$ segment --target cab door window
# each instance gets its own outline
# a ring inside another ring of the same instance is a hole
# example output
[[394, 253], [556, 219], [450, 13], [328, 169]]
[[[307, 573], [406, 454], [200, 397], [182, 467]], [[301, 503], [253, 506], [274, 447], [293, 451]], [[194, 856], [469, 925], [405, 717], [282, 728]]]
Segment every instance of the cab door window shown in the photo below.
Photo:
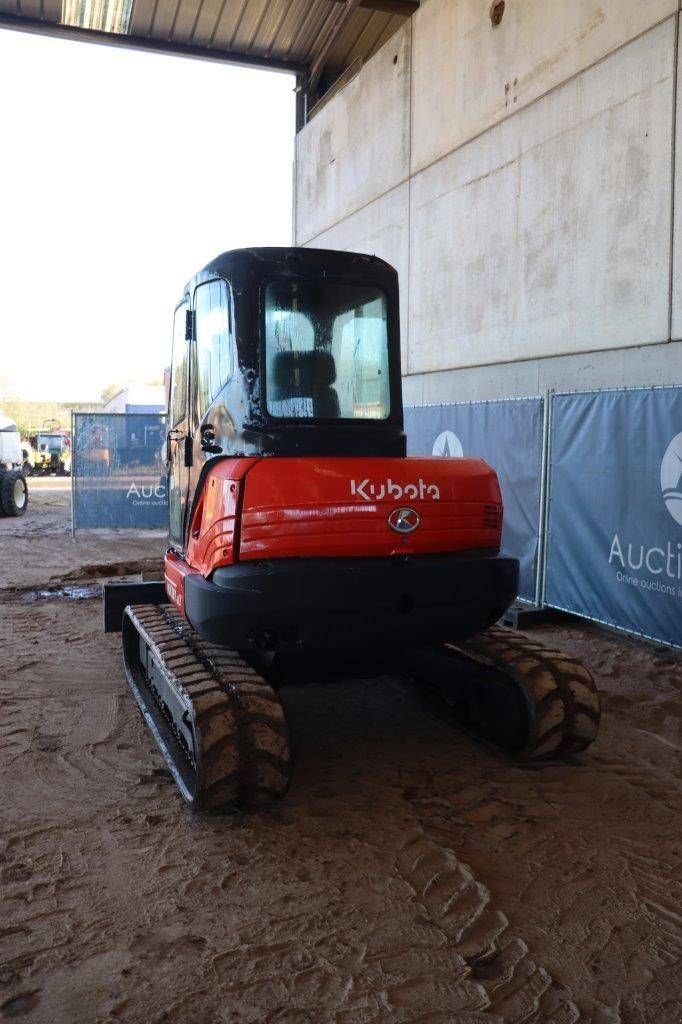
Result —
[[186, 416], [187, 406], [188, 364], [188, 344], [186, 338], [186, 316], [188, 308], [187, 303], [183, 303], [176, 309], [174, 317], [169, 405], [169, 427], [174, 427]]
[[195, 291], [196, 385], [197, 411], [199, 420], [202, 419], [211, 403], [232, 374], [232, 314], [229, 289], [225, 280], [214, 280], [198, 287]]

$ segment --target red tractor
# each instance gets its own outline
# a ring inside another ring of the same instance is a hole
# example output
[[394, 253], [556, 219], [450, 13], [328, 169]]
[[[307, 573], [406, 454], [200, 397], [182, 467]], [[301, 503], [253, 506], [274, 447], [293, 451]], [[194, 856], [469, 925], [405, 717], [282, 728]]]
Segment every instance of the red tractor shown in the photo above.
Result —
[[168, 424], [169, 545], [165, 558], [165, 584], [113, 585], [105, 588], [105, 626], [122, 629], [127, 680], [186, 800], [194, 807], [219, 809], [268, 801], [285, 793], [291, 776], [288, 729], [277, 691], [282, 682], [321, 662], [338, 670], [403, 672], [431, 690], [464, 728], [524, 758], [542, 758], [585, 749], [596, 737], [600, 706], [590, 674], [573, 659], [495, 625], [517, 594], [518, 562], [500, 554], [502, 502], [496, 473], [477, 458], [407, 458], [402, 409], [397, 274], [385, 261], [365, 255], [309, 249], [266, 248], [234, 251], [220, 256], [191, 279], [175, 314]]

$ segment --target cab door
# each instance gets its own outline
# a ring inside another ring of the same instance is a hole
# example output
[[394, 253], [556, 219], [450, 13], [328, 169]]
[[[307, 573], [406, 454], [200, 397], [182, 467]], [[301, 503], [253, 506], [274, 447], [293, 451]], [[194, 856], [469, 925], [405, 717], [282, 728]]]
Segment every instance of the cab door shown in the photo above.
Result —
[[225, 279], [213, 279], [196, 286], [193, 298], [193, 330], [191, 364], [191, 403], [194, 407], [192, 421], [195, 432], [194, 454], [195, 462], [194, 471], [195, 487], [205, 461], [215, 455], [229, 454], [234, 450], [235, 424], [227, 405], [226, 387], [233, 377], [234, 357], [234, 318], [230, 288]]
[[169, 523], [169, 537], [171, 546], [179, 553], [184, 554], [189, 482], [189, 474], [192, 458], [192, 442], [189, 407], [190, 381], [190, 364], [189, 353], [191, 330], [191, 318], [189, 302], [186, 298], [177, 308], [174, 317], [172, 356], [167, 429], [167, 455]]

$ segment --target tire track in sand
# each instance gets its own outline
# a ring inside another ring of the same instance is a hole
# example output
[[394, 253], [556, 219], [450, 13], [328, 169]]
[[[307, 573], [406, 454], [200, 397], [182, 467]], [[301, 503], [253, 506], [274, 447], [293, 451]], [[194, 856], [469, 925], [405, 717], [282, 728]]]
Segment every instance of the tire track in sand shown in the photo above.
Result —
[[581, 1018], [578, 1008], [555, 983], [545, 968], [533, 959], [525, 942], [509, 932], [507, 915], [491, 906], [491, 894], [483, 884], [476, 880], [470, 868], [458, 860], [454, 852], [422, 834], [407, 843], [396, 859], [396, 871], [414, 892], [414, 898], [426, 919], [443, 933], [451, 949], [468, 964], [471, 978], [483, 988], [488, 998], [487, 1015], [506, 1024], [540, 1021], [550, 1024], [574, 1024]]

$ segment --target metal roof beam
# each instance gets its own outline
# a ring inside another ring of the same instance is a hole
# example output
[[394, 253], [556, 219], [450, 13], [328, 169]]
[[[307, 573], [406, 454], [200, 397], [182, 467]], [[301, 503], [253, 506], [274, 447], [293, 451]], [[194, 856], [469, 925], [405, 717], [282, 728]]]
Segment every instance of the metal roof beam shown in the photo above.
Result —
[[[420, 5], [419, 0], [360, 0], [359, 6], [364, 9], [402, 16], [407, 18], [412, 16], [418, 9]], [[345, 2], [345, 0], [334, 0], [335, 3]]]
[[234, 50], [225, 50], [145, 37], [86, 29], [0, 12], [0, 28], [4, 28], [103, 45], [122, 47], [246, 67], [305, 75], [308, 69], [304, 63], [275, 57], [266, 57]]
[[310, 66], [309, 91], [313, 90], [317, 84], [324, 68], [325, 62], [334, 45], [348, 25], [353, 16], [360, 5], [361, 0], [341, 0], [344, 5], [341, 9], [334, 11], [323, 27], [319, 37], [318, 45], [313, 54]]

